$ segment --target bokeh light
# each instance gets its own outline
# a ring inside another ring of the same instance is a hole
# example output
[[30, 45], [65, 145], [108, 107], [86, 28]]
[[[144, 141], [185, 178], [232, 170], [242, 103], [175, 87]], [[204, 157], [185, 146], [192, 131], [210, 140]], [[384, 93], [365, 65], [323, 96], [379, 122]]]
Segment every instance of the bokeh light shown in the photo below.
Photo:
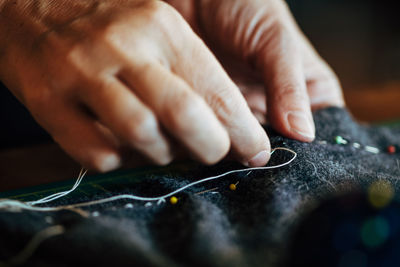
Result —
[[368, 199], [371, 205], [376, 208], [382, 208], [388, 205], [392, 200], [394, 195], [394, 191], [393, 187], [389, 181], [381, 180], [373, 182], [369, 187], [368, 190]]
[[365, 221], [362, 226], [361, 231], [361, 238], [363, 242], [364, 245], [369, 248], [375, 248], [385, 243], [385, 242], [388, 238], [390, 233], [390, 228], [389, 224], [386, 219], [380, 216], [377, 216], [372, 218]]

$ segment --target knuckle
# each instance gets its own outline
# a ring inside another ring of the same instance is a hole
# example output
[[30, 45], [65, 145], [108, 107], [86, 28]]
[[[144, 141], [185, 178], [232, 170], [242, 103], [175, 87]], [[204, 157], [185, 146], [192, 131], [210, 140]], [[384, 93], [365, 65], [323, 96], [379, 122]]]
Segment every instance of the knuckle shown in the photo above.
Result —
[[271, 21], [268, 21], [269, 26], [268, 26], [267, 30], [263, 29], [259, 29], [266, 33], [265, 34], [261, 34], [260, 39], [256, 45], [254, 46], [256, 47], [264, 53], [269, 54], [268, 51], [279, 50], [280, 47], [286, 46], [288, 35], [287, 31], [280, 21], [278, 19], [274, 18], [270, 18]]
[[176, 133], [177, 136], [183, 138], [190, 150], [194, 152], [202, 163], [209, 165], [214, 164], [223, 158], [228, 153], [230, 146], [230, 140], [228, 135], [225, 131], [212, 117], [213, 113], [208, 107], [203, 98], [189, 92], [181, 92], [178, 96], [172, 97], [173, 101], [166, 106], [164, 114], [166, 123], [164, 124], [169, 127], [170, 131]]
[[[126, 26], [128, 22], [124, 24], [119, 21], [110, 21], [100, 28], [94, 34], [92, 42], [93, 43], [103, 44], [101, 43], [107, 44], [112, 51], [113, 49], [117, 51], [123, 49], [125, 42], [129, 40], [135, 36], [134, 31], [130, 33], [133, 33], [127, 38], [126, 31]], [[132, 42], [129, 43], [132, 44]]]
[[187, 92], [185, 92], [173, 97], [172, 103], [167, 103], [164, 114], [166, 118], [170, 125], [170, 127], [177, 131], [182, 132], [186, 132], [190, 125], [191, 120], [195, 119], [200, 114], [202, 110], [204, 105], [201, 100], [197, 97]]
[[127, 123], [127, 128], [128, 138], [134, 142], [134, 143], [138, 143], [142, 145], [151, 144], [155, 142], [154, 133], [156, 132], [157, 124], [155, 119], [153, 115], [149, 112], [141, 112], [134, 117], [131, 123]]
[[166, 17], [164, 16], [169, 16], [174, 13], [173, 11], [174, 9], [167, 4], [161, 1], [147, 1], [145, 5], [147, 12], [148, 10], [147, 15], [150, 21], [157, 22], [162, 22], [162, 20]]
[[105, 41], [105, 42], [110, 44], [114, 44], [116, 39], [119, 39], [114, 35], [118, 34], [118, 32], [117, 25], [114, 23], [109, 23], [105, 25], [101, 29], [97, 34], [96, 38], [101, 41]]
[[[76, 73], [86, 73], [87, 71], [88, 63], [87, 65], [88, 60], [90, 57], [88, 54], [88, 50], [84, 48], [82, 44], [77, 43], [73, 43], [66, 49], [65, 54], [65, 60], [66, 66], [68, 66], [74, 76], [76, 76]], [[61, 76], [65, 76], [67, 77], [67, 75], [60, 73], [58, 74]], [[68, 74], [71, 76], [71, 73]], [[67, 80], [67, 78], [63, 78], [65, 79]]]
[[[147, 12], [145, 13], [148, 21], [148, 25], [153, 25], [158, 27], [156, 28], [163, 30], [166, 34], [174, 35], [169, 38], [176, 38], [176, 32], [178, 31], [182, 33], [186, 31], [181, 30], [186, 28], [182, 27], [185, 23], [185, 21], [175, 9], [162, 1], [147, 1], [146, 8]], [[171, 31], [171, 26], [172, 24], [175, 30]]]
[[239, 107], [234, 98], [231, 91], [227, 90], [223, 89], [225, 90], [218, 90], [206, 96], [206, 100], [207, 102], [216, 113], [219, 118], [223, 124], [226, 124], [233, 116], [235, 112]]
[[280, 102], [286, 102], [290, 99], [292, 101], [301, 102], [308, 101], [308, 98], [305, 92], [305, 90], [303, 90], [301, 85], [293, 84], [288, 84], [290, 85], [285, 85], [281, 86], [279, 93], [276, 96], [278, 97], [274, 100]]

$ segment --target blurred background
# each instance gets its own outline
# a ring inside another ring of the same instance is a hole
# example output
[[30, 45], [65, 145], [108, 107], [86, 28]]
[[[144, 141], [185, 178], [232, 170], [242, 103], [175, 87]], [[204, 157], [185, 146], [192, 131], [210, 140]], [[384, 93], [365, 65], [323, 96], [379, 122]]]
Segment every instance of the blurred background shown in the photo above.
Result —
[[[338, 75], [342, 83], [347, 104], [352, 113], [359, 121], [375, 123], [400, 120], [400, 25], [399, 12], [396, 1], [390, 0], [287, 0], [290, 7], [300, 26], [322, 56], [332, 67]], [[4, 87], [0, 86], [0, 146], [0, 191], [13, 188], [35, 184], [37, 178], [44, 182], [74, 177], [79, 172], [79, 166], [70, 159], [55, 145], [49, 144], [50, 138], [33, 120], [25, 109]], [[28, 182], [26, 172], [32, 172]]]
[[379, 122], [400, 119], [400, 15], [397, 1], [389, 0], [286, 0], [300, 26], [322, 56], [331, 66], [338, 75], [342, 83], [347, 104], [349, 109], [358, 120], [369, 122]]

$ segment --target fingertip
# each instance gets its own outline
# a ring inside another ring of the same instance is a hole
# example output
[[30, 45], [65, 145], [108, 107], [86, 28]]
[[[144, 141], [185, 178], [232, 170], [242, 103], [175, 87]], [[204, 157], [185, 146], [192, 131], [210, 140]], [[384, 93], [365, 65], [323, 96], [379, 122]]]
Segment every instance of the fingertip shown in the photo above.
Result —
[[94, 163], [94, 168], [98, 171], [103, 173], [106, 172], [114, 170], [120, 167], [121, 165], [121, 159], [119, 155], [110, 153], [111, 154], [98, 155]]
[[268, 162], [270, 158], [271, 155], [270, 150], [262, 150], [253, 157], [247, 162], [244, 162], [243, 164], [248, 167], [260, 167], [265, 166]]
[[315, 128], [313, 120], [311, 116], [307, 115], [303, 112], [299, 111], [289, 111], [286, 116], [288, 127], [289, 125], [289, 130], [292, 137], [298, 140], [306, 142], [312, 142], [315, 138]]
[[246, 157], [245, 160], [242, 160], [242, 164], [248, 167], [261, 167], [266, 165], [270, 159], [271, 153], [271, 148], [269, 139], [264, 129], [259, 125], [258, 126], [260, 130], [255, 136], [253, 140], [246, 146], [248, 151], [242, 151], [243, 155], [247, 155], [247, 159]]

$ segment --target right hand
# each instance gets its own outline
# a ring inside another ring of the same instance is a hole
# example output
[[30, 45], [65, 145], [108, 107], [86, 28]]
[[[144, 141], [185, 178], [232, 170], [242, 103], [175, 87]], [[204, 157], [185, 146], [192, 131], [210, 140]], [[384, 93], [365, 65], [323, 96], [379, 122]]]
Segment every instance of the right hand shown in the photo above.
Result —
[[72, 1], [31, 0], [7, 1], [0, 4], [0, 39], [8, 41], [0, 45], [0, 78], [30, 111], [38, 122], [47, 130], [66, 152], [86, 167], [103, 171], [115, 169], [121, 164], [121, 147], [127, 146], [142, 153], [157, 164], [168, 164], [173, 158], [170, 135], [185, 146], [187, 150], [203, 163], [212, 164], [222, 159], [230, 149], [239, 161], [248, 166], [263, 166], [269, 159], [270, 145], [267, 135], [249, 109], [244, 98], [213, 55], [185, 21], [173, 8], [163, 2], [152, 0], [143, 1], [135, 0], [122, 2], [117, 0], [76, 2]]

